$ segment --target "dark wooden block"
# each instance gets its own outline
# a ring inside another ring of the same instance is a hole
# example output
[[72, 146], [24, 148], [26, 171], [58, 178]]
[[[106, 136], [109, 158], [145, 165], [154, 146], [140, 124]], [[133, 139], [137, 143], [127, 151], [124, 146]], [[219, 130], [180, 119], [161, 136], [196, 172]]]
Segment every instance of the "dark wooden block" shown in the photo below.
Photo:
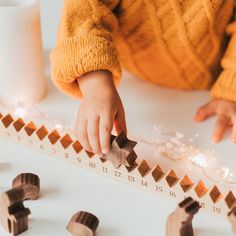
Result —
[[82, 211], [78, 212], [79, 213], [74, 214], [69, 223], [67, 227], [67, 229], [72, 235], [73, 236], [93, 236], [99, 224], [99, 219], [94, 215], [90, 213]]
[[0, 199], [0, 222], [4, 229], [8, 232], [15, 236], [27, 230], [28, 228], [28, 215], [30, 214], [30, 210], [29, 209], [24, 207], [23, 201], [25, 200], [25, 192], [23, 188], [19, 187], [20, 188], [15, 188], [1, 194]]
[[30, 200], [34, 200], [38, 199], [40, 190], [40, 180], [38, 176], [34, 174], [30, 173], [22, 173], [15, 178], [12, 183], [12, 187], [15, 188], [21, 187], [24, 189], [25, 193], [25, 200], [30, 199]]

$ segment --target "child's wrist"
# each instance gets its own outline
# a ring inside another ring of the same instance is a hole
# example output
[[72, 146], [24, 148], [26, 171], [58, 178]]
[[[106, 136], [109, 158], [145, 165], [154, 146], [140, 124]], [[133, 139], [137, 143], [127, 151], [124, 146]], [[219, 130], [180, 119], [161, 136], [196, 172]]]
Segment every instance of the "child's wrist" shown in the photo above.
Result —
[[102, 90], [102, 92], [103, 92], [115, 89], [114, 83], [112, 78], [112, 74], [108, 71], [104, 70], [99, 70], [97, 71], [93, 71], [85, 74], [79, 78], [78, 77], [77, 81], [79, 84], [82, 94], [85, 96], [93, 95], [93, 94], [98, 92]]

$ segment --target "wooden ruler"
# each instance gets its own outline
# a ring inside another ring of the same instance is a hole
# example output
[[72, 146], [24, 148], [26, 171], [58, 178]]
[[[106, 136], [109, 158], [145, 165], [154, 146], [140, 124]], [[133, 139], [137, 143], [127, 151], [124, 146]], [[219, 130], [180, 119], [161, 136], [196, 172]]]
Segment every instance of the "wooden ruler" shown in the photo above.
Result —
[[222, 193], [217, 185], [212, 186], [208, 186], [201, 180], [195, 184], [186, 174], [184, 177], [178, 177], [173, 169], [171, 169], [167, 172], [163, 172], [161, 165], [150, 166], [148, 161], [137, 158], [137, 162], [131, 169], [124, 166], [115, 169], [111, 162], [103, 159], [98, 156], [87, 152], [83, 149], [78, 141], [74, 138], [72, 134], [62, 134], [56, 130], [50, 130], [44, 125], [37, 127], [33, 121], [27, 122], [20, 118], [16, 118], [11, 114], [0, 114], [0, 136], [5, 139], [9, 139], [31, 148], [38, 150], [47, 154], [52, 158], [60, 159], [90, 170], [129, 184], [138, 187], [142, 190], [154, 193], [155, 194], [172, 200], [176, 202], [181, 202], [184, 198], [191, 197], [200, 202], [202, 210], [217, 216], [226, 217], [228, 212], [236, 204], [236, 194], [231, 190]]

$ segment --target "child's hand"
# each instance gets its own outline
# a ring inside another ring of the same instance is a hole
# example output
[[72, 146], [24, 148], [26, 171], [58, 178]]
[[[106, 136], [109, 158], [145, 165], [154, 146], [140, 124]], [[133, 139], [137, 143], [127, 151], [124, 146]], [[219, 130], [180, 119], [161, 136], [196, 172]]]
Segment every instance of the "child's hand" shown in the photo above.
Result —
[[80, 86], [83, 96], [77, 117], [77, 124], [76, 131], [79, 140], [84, 149], [91, 152], [101, 155], [109, 152], [110, 144], [110, 135], [114, 124], [118, 134], [122, 131], [126, 132], [126, 128], [125, 115], [122, 103], [118, 93], [114, 85], [112, 77], [110, 73], [106, 71], [95, 71], [89, 73], [78, 79], [78, 82]]
[[231, 135], [232, 142], [236, 143], [236, 102], [220, 99], [214, 99], [198, 109], [195, 119], [196, 122], [200, 122], [214, 115], [218, 116], [217, 117], [217, 120], [215, 125], [215, 129], [212, 137], [213, 141], [217, 142], [221, 140], [224, 133], [227, 128], [232, 126], [233, 127], [232, 132], [232, 137]]

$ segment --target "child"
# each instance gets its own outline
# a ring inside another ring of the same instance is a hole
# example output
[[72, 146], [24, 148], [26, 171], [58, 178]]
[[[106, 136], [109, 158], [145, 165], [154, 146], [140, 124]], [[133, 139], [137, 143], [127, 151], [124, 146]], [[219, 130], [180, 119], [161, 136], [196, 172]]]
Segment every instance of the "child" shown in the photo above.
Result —
[[[232, 126], [232, 141], [236, 143], [236, 23], [233, 23], [234, 0], [65, 0], [63, 14], [59, 31], [57, 44], [51, 55], [53, 81], [62, 91], [76, 98], [81, 98], [81, 105], [78, 114], [78, 136], [81, 143], [86, 150], [99, 154], [108, 152], [111, 131], [114, 125], [117, 131], [126, 131], [125, 115], [122, 103], [116, 88], [121, 77], [121, 65], [128, 70], [143, 79], [161, 86], [185, 90], [196, 90], [211, 89], [212, 100], [197, 111], [195, 121], [200, 122], [213, 115], [217, 116], [213, 139], [216, 143], [220, 140], [226, 128]], [[230, 42], [225, 32], [231, 36]]]

